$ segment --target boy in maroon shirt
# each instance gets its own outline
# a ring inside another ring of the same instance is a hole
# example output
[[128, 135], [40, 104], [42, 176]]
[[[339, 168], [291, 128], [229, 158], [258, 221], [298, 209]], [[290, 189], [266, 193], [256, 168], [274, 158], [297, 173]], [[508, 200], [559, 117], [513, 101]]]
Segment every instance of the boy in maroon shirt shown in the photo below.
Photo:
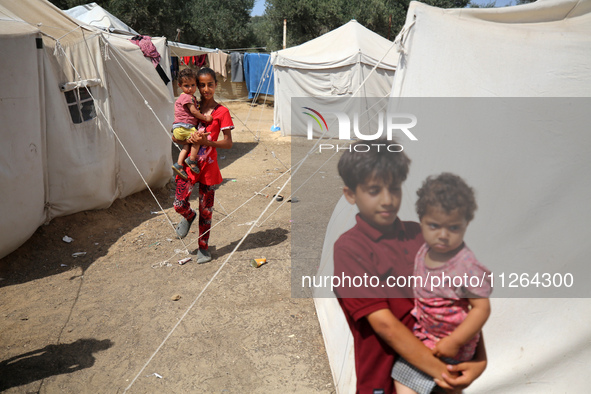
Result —
[[479, 345], [474, 360], [453, 366], [447, 366], [432, 354], [411, 332], [415, 319], [410, 313], [413, 306], [412, 287], [396, 287], [392, 278], [412, 276], [416, 252], [424, 242], [418, 222], [401, 222], [397, 216], [401, 201], [401, 186], [407, 176], [410, 160], [403, 152], [391, 152], [383, 147], [395, 141], [379, 140], [372, 144], [370, 150], [361, 149], [358, 153], [354, 147], [344, 153], [338, 163], [339, 174], [345, 183], [343, 191], [348, 202], [358, 206], [357, 224], [350, 230], [341, 235], [334, 245], [334, 276], [341, 282], [334, 289], [349, 324], [354, 340], [357, 394], [390, 394], [395, 392], [390, 372], [398, 353], [410, 363], [433, 377], [438, 385], [447, 389], [459, 389], [472, 383], [486, 368], [486, 356], [482, 339]]

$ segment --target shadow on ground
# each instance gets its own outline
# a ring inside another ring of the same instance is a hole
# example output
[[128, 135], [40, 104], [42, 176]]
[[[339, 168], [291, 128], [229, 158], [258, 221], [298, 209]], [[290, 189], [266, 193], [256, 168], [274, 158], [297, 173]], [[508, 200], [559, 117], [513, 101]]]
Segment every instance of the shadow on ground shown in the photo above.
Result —
[[[154, 218], [152, 212], [159, 211], [159, 207], [147, 189], [122, 199], [117, 199], [108, 209], [86, 211], [54, 219], [47, 225], [40, 226], [29, 240], [16, 250], [0, 260], [0, 287], [24, 283], [52, 275], [58, 274], [75, 266], [82, 269], [82, 274], [98, 259], [106, 255], [109, 249], [122, 237], [144, 222]], [[219, 150], [219, 164], [222, 169], [257, 147], [257, 142], [247, 143], [235, 142], [233, 148], [228, 150]], [[165, 210], [173, 206], [175, 183], [171, 182], [164, 187], [155, 191], [156, 197]], [[71, 245], [62, 241], [62, 237], [67, 235], [75, 240]], [[73, 259], [72, 255], [77, 252], [86, 252], [81, 256]], [[198, 200], [198, 193], [193, 193], [191, 200]], [[93, 223], [102, 223], [97, 228]], [[105, 226], [108, 226], [109, 231], [103, 231]], [[34, 246], [43, 245], [42, 249]], [[178, 150], [174, 147], [172, 148], [178, 154]]]
[[[0, 287], [19, 284], [58, 274], [75, 267], [81, 268], [84, 272], [98, 259], [106, 255], [111, 247], [120, 239], [144, 222], [155, 217], [152, 213], [160, 209], [149, 191], [145, 190], [116, 201], [107, 209], [86, 211], [62, 217], [54, 218], [49, 224], [40, 226], [32, 236], [19, 248], [0, 260]], [[165, 209], [171, 207], [174, 199], [174, 183], [170, 183], [164, 187], [153, 191], [159, 202]], [[74, 239], [73, 243], [66, 243], [62, 239], [65, 235]], [[86, 253], [77, 257], [72, 257], [76, 253]]]
[[66, 374], [92, 367], [95, 362], [94, 353], [105, 350], [113, 346], [113, 342], [108, 339], [103, 340], [91, 339], [81, 339], [69, 344], [49, 345], [43, 348], [25, 353], [0, 362], [0, 391], [24, 385], [56, 375]]
[[[281, 228], [274, 228], [249, 234], [237, 250], [242, 251], [264, 247], [271, 247], [280, 244], [288, 239], [288, 230]], [[220, 258], [225, 255], [232, 252], [236, 246], [240, 241], [240, 239], [234, 241], [227, 245], [215, 250], [213, 254], [215, 258]]]

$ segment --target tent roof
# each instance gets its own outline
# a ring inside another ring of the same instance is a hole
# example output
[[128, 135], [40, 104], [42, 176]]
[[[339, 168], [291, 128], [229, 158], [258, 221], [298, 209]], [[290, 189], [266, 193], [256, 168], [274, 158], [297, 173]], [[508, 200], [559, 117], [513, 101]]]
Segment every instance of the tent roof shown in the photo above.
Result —
[[185, 56], [195, 56], [215, 52], [218, 50], [204, 47], [197, 46], [185, 44], [182, 43], [169, 41], [168, 43], [172, 56], [180, 57]]
[[[473, 19], [491, 22], [506, 23], [518, 23], [522, 24], [552, 22], [567, 20], [591, 13], [591, 3], [587, 0], [539, 0], [532, 3], [528, 3], [518, 6], [494, 8], [476, 8], [446, 9], [442, 13], [453, 15], [463, 19]], [[407, 18], [411, 15], [414, 9], [423, 7], [425, 4], [415, 1], [410, 4]], [[591, 26], [586, 26], [586, 30], [590, 30]]]
[[[139, 34], [134, 30], [119, 19], [97, 4], [95, 3], [84, 4], [64, 11], [65, 13], [83, 23], [107, 31], [115, 33], [133, 35]], [[168, 41], [172, 56], [195, 56], [217, 51], [213, 49], [186, 44]]]
[[398, 61], [398, 54], [392, 42], [364, 27], [354, 19], [344, 25], [321, 36], [297, 46], [272, 53], [272, 62], [274, 66], [308, 69], [326, 69], [345, 66], [360, 62], [373, 66], [379, 63], [379, 68], [394, 70]]
[[[0, 31], [0, 35], [15, 35], [30, 34], [39, 33], [39, 30], [34, 26], [29, 24], [24, 21], [19, 17], [12, 12], [1, 5], [0, 6], [0, 23]], [[7, 22], [14, 22], [12, 23], [5, 23]]]
[[539, 0], [533, 3], [517, 6], [489, 9], [442, 9], [411, 1], [405, 26], [409, 29], [404, 38], [404, 58], [394, 78], [393, 96], [440, 97], [565, 97], [589, 96], [591, 87], [591, 0]]
[[[55, 46], [55, 40], [59, 39], [61, 43], [67, 45], [79, 42], [85, 39], [84, 33], [79, 29], [80, 25], [79, 21], [64, 13], [48, 1], [23, 0], [17, 1], [0, 0], [0, 4], [3, 8], [3, 13], [7, 13], [8, 16], [12, 15], [16, 15], [30, 25], [35, 26], [43, 32], [45, 45], [52, 48]], [[97, 30], [89, 27], [82, 28], [93, 33]]]
[[88, 3], [90, 4], [80, 5], [64, 11], [67, 14], [86, 24], [105, 30], [121, 34], [128, 34], [137, 35], [138, 33], [119, 19], [107, 11], [96, 3]]

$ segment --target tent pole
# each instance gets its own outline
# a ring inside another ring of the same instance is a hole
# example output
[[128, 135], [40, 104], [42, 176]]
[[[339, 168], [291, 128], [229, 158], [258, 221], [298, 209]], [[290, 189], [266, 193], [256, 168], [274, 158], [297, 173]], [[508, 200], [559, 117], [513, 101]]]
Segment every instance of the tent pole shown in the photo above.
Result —
[[283, 25], [283, 49], [286, 49], [286, 18], [284, 18]]
[[388, 33], [387, 39], [390, 40], [390, 36], [392, 27], [392, 14], [389, 15]]

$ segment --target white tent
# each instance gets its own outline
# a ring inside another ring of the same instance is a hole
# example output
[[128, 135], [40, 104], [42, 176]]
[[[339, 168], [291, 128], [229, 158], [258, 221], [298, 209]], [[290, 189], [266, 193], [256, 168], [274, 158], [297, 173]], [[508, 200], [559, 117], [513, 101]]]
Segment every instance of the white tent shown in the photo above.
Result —
[[[0, 175], [0, 257], [5, 256], [26, 241], [41, 224], [55, 217], [86, 210], [108, 207], [115, 199], [127, 196], [146, 188], [144, 180], [152, 187], [163, 186], [170, 178], [171, 151], [168, 128], [172, 121], [173, 99], [171, 84], [165, 84], [152, 63], [129, 38], [83, 26], [45, 0], [0, 1], [0, 45], [2, 49], [0, 85], [2, 132]], [[164, 37], [152, 39], [161, 56], [160, 64], [167, 73], [170, 68], [169, 53]], [[130, 157], [140, 171], [135, 169]], [[90, 93], [83, 86], [89, 86]]]
[[124, 34], [137, 35], [138, 33], [119, 19], [95, 3], [88, 3], [90, 4], [80, 5], [63, 11], [72, 17], [82, 22], [97, 28], [109, 31], [115, 33]]
[[562, 0], [550, 1], [542, 0], [531, 4], [511, 7], [482, 9], [459, 9], [447, 10], [411, 3], [407, 19], [410, 32], [404, 36], [403, 43], [408, 52], [401, 63], [394, 85], [392, 95], [396, 97], [447, 97], [570, 97], [590, 96], [591, 88], [590, 56], [591, 50], [591, 3], [585, 0], [579, 1]]
[[[89, 4], [81, 5], [65, 10], [64, 12], [82, 23], [110, 32], [124, 34], [137, 35], [138, 33], [119, 19], [94, 2]], [[217, 50], [208, 48], [171, 41], [167, 41], [170, 48], [171, 56], [181, 57], [182, 56], [195, 56], [213, 52]]]
[[[591, 139], [584, 129], [589, 124], [588, 111], [591, 89], [591, 0], [540, 0], [532, 4], [495, 9], [441, 9], [414, 2], [410, 6], [401, 46], [403, 51], [392, 88], [393, 97], [416, 97], [428, 106], [428, 97], [484, 97], [496, 99], [470, 99], [475, 103], [491, 104], [490, 111], [479, 107], [474, 114], [464, 114], [473, 128], [468, 132], [458, 127], [457, 131], [434, 127], [429, 134], [420, 134], [416, 143], [405, 143], [404, 148], [413, 161], [403, 192], [403, 203], [399, 216], [406, 220], [416, 220], [414, 209], [415, 192], [426, 176], [446, 171], [458, 173], [476, 189], [479, 208], [467, 234], [467, 241], [480, 260], [505, 272], [523, 273], [533, 266], [553, 272], [564, 273], [584, 266], [589, 252], [586, 227], [591, 218], [587, 207], [591, 190], [589, 178]], [[575, 393], [588, 391], [584, 375], [591, 358], [590, 302], [585, 298], [492, 298], [493, 313], [484, 328], [489, 362], [488, 370], [465, 392], [492, 393]], [[315, 301], [338, 393], [353, 393], [355, 385], [352, 342], [347, 324], [335, 298], [319, 298]], [[332, 273], [332, 247], [338, 236], [352, 226], [356, 209], [341, 199], [334, 212], [327, 230], [320, 271], [324, 276]], [[583, 271], [575, 279], [585, 287], [590, 275]], [[530, 128], [515, 128], [521, 117]], [[520, 105], [503, 113], [495, 109]], [[564, 99], [543, 99], [539, 97], [560, 97]], [[450, 99], [440, 99], [443, 107]]]
[[398, 55], [392, 42], [367, 29], [353, 19], [344, 25], [317, 38], [295, 47], [273, 52], [271, 56], [271, 62], [274, 68], [275, 97], [274, 124], [280, 128], [283, 135], [305, 135], [307, 124], [296, 119], [296, 124], [292, 126], [291, 111], [291, 97], [346, 97], [354, 95], [358, 97], [388, 97], [398, 59]]

